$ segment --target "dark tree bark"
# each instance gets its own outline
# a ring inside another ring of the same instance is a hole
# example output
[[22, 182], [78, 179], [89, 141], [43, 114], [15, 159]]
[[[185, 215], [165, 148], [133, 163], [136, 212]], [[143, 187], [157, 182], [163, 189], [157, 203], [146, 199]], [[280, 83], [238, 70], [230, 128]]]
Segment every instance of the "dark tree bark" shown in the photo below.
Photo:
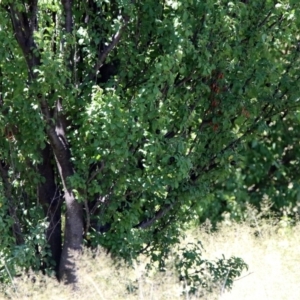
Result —
[[61, 258], [59, 272], [59, 277], [62, 281], [73, 284], [77, 282], [76, 267], [78, 256], [81, 252], [83, 239], [83, 209], [82, 204], [77, 201], [68, 180], [74, 174], [74, 170], [71, 161], [70, 147], [67, 141], [65, 124], [64, 119], [65, 119], [61, 111], [62, 109], [60, 101], [57, 101], [57, 104], [55, 117], [56, 125], [53, 125], [52, 121], [46, 101], [42, 99], [41, 102], [41, 108], [48, 126], [47, 128], [47, 132], [56, 161], [58, 170], [61, 178], [64, 190], [64, 196], [67, 210], [66, 213], [66, 222], [64, 236], [64, 243]]
[[55, 175], [53, 162], [54, 158], [49, 144], [46, 144], [46, 148], [42, 150], [43, 163], [38, 166], [40, 175], [44, 177], [45, 182], [40, 185], [38, 189], [39, 201], [42, 203], [45, 215], [49, 223], [46, 234], [46, 238], [51, 250], [52, 257], [55, 263], [55, 272], [58, 277], [58, 273], [60, 260], [62, 250], [61, 223], [61, 208], [62, 198], [61, 193], [57, 186], [55, 182]]

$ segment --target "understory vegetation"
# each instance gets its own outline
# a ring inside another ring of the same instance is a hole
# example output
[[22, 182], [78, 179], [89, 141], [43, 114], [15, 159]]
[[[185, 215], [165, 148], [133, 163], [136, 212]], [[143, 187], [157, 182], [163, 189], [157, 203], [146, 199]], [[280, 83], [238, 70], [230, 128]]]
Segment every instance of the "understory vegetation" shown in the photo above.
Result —
[[242, 257], [249, 266], [248, 270], [244, 269], [243, 273], [234, 280], [234, 286], [232, 290], [224, 289], [225, 282], [222, 280], [209, 284], [210, 290], [206, 288], [198, 288], [195, 293], [191, 293], [186, 281], [181, 281], [176, 270], [176, 251], [171, 252], [164, 271], [159, 271], [157, 267], [150, 270], [145, 269], [148, 262], [146, 257], [141, 257], [131, 267], [112, 259], [104, 249], [98, 249], [97, 255], [86, 249], [80, 265], [80, 289], [74, 292], [70, 288], [60, 285], [55, 278], [48, 277], [32, 272], [24, 274], [20, 277], [15, 278], [11, 284], [5, 286], [1, 286], [3, 294], [2, 299], [35, 299], [39, 300], [54, 299], [82, 299], [121, 300], [125, 299], [156, 300], [171, 299], [241, 300], [264, 299], [280, 300], [297, 299], [300, 287], [298, 279], [300, 274], [299, 268], [300, 260], [299, 256], [300, 246], [300, 225], [290, 226], [285, 222], [270, 221], [250, 218], [246, 221], [238, 224], [234, 222], [225, 221], [218, 225], [218, 230], [211, 233], [211, 225], [209, 221], [200, 228], [194, 227], [186, 232], [186, 237], [181, 242], [179, 248], [184, 247], [189, 243], [197, 243], [200, 239], [204, 247], [203, 258], [213, 262], [222, 257]]

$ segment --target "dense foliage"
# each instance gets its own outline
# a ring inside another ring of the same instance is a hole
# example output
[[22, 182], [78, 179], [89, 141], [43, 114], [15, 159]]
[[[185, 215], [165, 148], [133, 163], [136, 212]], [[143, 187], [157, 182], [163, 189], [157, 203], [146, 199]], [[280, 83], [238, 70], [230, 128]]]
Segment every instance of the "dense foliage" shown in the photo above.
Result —
[[[3, 135], [0, 143], [2, 190], [0, 218], [1, 238], [0, 249], [3, 274], [17, 264], [22, 267], [51, 268], [47, 258], [51, 252], [54, 267], [60, 278], [72, 282], [76, 281], [76, 256], [84, 243], [89, 246], [102, 245], [114, 254], [132, 260], [141, 252], [168, 254], [168, 250], [178, 239], [180, 231], [185, 224], [203, 214], [215, 201], [214, 190], [217, 182], [222, 184], [243, 164], [250, 168], [242, 171], [251, 173], [251, 165], [256, 168], [255, 177], [262, 181], [257, 166], [267, 166], [251, 153], [260, 147], [261, 151], [280, 151], [284, 146], [272, 147], [261, 138], [267, 131], [282, 136], [282, 122], [297, 111], [299, 96], [299, 47], [300, 3], [296, 1], [241, 1], [231, 2], [220, 0], [135, 1], [123, 0], [106, 1], [102, 0], [74, 1], [39, 0], [16, 1], [5, 0], [0, 2], [0, 84], [1, 108], [0, 127]], [[240, 152], [246, 145], [253, 148], [244, 163]], [[65, 227], [61, 235], [61, 219]]]
[[199, 217], [202, 221], [209, 217], [214, 224], [221, 220], [223, 216], [229, 213], [230, 217], [239, 221], [247, 219], [251, 213], [252, 208], [257, 209], [260, 216], [270, 217], [278, 219], [282, 218], [285, 222], [294, 223], [299, 217], [299, 203], [300, 197], [299, 180], [299, 113], [296, 109], [295, 111], [284, 114], [280, 120], [273, 120], [262, 134], [258, 135], [244, 147], [240, 153], [242, 158], [235, 165], [236, 169], [231, 172], [230, 176], [225, 180], [220, 181], [216, 180], [214, 184], [214, 200], [207, 205], [205, 212]]

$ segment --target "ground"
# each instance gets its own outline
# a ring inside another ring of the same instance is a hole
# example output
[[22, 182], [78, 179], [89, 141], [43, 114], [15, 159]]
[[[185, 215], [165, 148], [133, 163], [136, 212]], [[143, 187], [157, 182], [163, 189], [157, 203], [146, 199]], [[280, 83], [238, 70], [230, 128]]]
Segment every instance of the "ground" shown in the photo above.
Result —
[[[208, 235], [205, 226], [201, 228], [196, 227], [187, 232], [186, 239], [181, 243], [185, 244], [190, 241], [201, 240], [205, 249], [204, 256], [208, 259], [220, 258], [224, 254], [226, 258], [233, 256], [241, 257], [249, 266], [249, 270], [244, 272], [235, 282], [232, 291], [222, 291], [222, 282], [212, 295], [205, 293], [201, 299], [214, 300], [251, 300], [255, 299], [266, 300], [295, 300], [299, 299], [300, 287], [300, 255], [300, 224], [292, 227], [261, 222], [253, 227], [246, 223], [242, 224], [229, 223], [220, 225], [219, 231]], [[199, 299], [185, 293], [182, 283], [178, 281], [172, 266], [172, 258], [170, 258], [169, 270], [163, 274], [155, 272], [147, 276], [144, 267], [146, 261], [142, 258], [140, 263], [135, 263], [135, 269], [114, 265], [110, 257], [101, 250], [96, 259], [92, 259], [90, 253], [85, 253], [80, 272], [80, 290], [75, 292], [70, 291], [64, 286], [59, 286], [53, 278], [40, 281], [40, 277], [35, 275], [35, 283], [32, 282], [32, 277], [24, 276], [13, 281], [14, 285], [6, 289], [7, 295], [12, 299], [48, 299], [78, 299], [82, 300], [89, 299], [118, 300], [129, 299], [152, 300]]]

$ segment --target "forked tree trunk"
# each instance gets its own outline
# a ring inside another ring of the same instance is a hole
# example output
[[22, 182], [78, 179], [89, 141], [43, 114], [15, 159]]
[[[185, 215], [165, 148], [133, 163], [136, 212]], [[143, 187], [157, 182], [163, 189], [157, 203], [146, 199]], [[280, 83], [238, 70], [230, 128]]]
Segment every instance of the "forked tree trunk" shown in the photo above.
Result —
[[78, 202], [74, 195], [73, 189], [69, 181], [70, 177], [74, 175], [74, 170], [71, 160], [70, 147], [67, 141], [64, 117], [61, 113], [61, 104], [59, 100], [57, 103], [56, 114], [54, 118], [55, 120], [55, 126], [52, 122], [47, 103], [42, 96], [40, 100], [43, 115], [47, 124], [47, 132], [54, 155], [64, 190], [64, 196], [66, 207], [66, 216], [65, 223], [64, 242], [60, 261], [59, 274], [59, 279], [65, 283], [76, 284], [78, 279], [77, 276], [77, 268], [78, 260], [81, 254], [83, 238], [83, 211], [82, 204]]

